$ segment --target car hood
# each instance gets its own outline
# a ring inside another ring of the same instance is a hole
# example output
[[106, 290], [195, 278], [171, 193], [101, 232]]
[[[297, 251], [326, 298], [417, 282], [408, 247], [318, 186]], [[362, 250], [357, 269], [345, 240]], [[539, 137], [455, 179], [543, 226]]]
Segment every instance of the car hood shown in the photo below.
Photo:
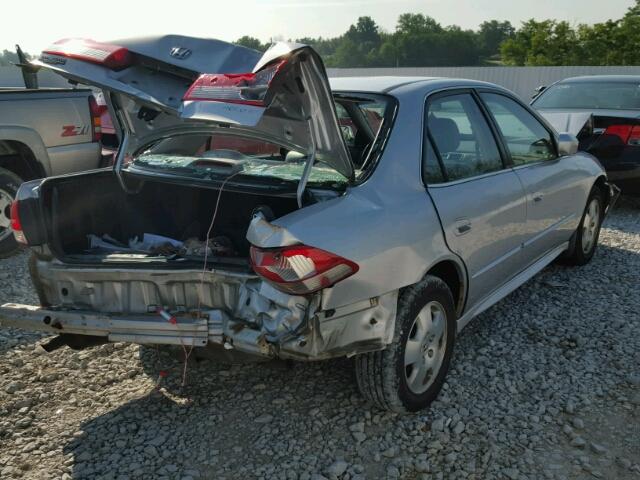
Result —
[[[122, 128], [127, 129], [140, 145], [166, 135], [166, 131], [187, 129], [192, 125], [199, 128], [206, 124], [267, 138], [291, 149], [315, 154], [315, 159], [330, 166], [350, 180], [354, 177], [354, 168], [342, 137], [325, 68], [319, 55], [308, 45], [279, 42], [264, 53], [218, 40], [170, 35], [166, 36], [118, 40], [108, 43], [109, 47], [125, 48], [133, 60], [126, 68], [112, 69], [98, 62], [58, 53], [54, 45], [31, 64], [51, 70], [72, 81], [97, 87], [108, 93], [108, 101]], [[218, 79], [234, 81], [241, 75], [267, 78], [268, 84], [263, 102], [230, 100], [221, 95], [211, 98], [211, 85]]]

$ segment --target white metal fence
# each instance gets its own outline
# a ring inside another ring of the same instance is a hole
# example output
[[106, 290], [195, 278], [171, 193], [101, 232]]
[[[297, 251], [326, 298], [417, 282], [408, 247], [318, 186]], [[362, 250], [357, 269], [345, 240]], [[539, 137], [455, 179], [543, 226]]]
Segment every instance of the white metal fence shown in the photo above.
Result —
[[[0, 87], [13, 87], [18, 88], [25, 87], [20, 69], [14, 66], [0, 66]], [[48, 71], [40, 71], [38, 74], [39, 83], [41, 87], [69, 87], [68, 82], [60, 76]]]
[[[614, 67], [567, 66], [569, 67], [432, 67], [410, 68], [392, 68], [328, 69], [329, 76], [338, 77], [363, 76], [414, 76], [468, 78], [491, 82], [501, 85], [511, 90], [526, 100], [531, 96], [535, 88], [541, 85], [548, 85], [558, 80], [572, 76], [614, 74], [640, 75], [640, 66]], [[21, 73], [17, 67], [0, 67], [0, 87], [23, 87], [23, 83]], [[69, 85], [64, 79], [48, 71], [40, 71], [39, 76], [40, 85], [44, 87], [63, 87]]]

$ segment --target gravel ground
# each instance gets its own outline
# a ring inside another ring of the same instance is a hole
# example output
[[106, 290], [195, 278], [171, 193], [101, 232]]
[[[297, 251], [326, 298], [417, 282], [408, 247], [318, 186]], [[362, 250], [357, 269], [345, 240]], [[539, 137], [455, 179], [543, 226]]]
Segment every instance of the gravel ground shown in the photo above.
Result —
[[[527, 479], [640, 478], [640, 209], [624, 204], [609, 218], [601, 236], [601, 246], [591, 264], [581, 268], [551, 267], [475, 320], [458, 339], [452, 370], [438, 401], [427, 412], [406, 416], [384, 413], [367, 406], [357, 393], [349, 360], [312, 364], [271, 363], [263, 365], [224, 366], [204, 361], [189, 364], [187, 386], [180, 389], [181, 363], [152, 349], [116, 343], [78, 352], [63, 348], [51, 354], [41, 354], [42, 336], [0, 328], [0, 478], [156, 478], [185, 479], [256, 478], [307, 479], [408, 478]], [[36, 302], [26, 270], [26, 253], [0, 263], [0, 301]], [[154, 388], [159, 369], [171, 367], [163, 389]]]

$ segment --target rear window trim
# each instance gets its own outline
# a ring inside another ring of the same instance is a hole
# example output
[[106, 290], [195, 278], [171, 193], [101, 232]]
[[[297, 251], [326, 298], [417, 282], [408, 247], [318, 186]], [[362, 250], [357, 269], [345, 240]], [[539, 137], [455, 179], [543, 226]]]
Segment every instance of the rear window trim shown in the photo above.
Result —
[[[368, 168], [360, 173], [360, 175], [348, 185], [353, 186], [358, 186], [363, 184], [370, 179], [384, 154], [398, 115], [399, 106], [399, 102], [397, 98], [390, 94], [382, 92], [377, 92], [350, 90], [332, 90], [332, 96], [347, 98], [360, 98], [366, 100], [370, 100], [383, 99], [389, 102], [388, 111], [383, 119], [382, 125], [388, 120], [386, 127], [380, 129], [373, 142], [380, 141], [380, 146], [376, 155], [372, 159], [368, 156], [365, 161], [369, 163]], [[384, 138], [379, 139], [380, 134]]]

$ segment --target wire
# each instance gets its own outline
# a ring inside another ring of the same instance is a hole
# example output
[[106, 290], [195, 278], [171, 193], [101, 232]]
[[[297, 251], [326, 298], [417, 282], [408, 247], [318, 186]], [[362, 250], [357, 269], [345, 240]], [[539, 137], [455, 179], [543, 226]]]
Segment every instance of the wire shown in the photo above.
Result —
[[[227, 182], [235, 176], [242, 172], [242, 170], [238, 170], [225, 178], [220, 187], [216, 201], [214, 210], [206, 236], [204, 254], [204, 259], [200, 282], [200, 292], [203, 289], [209, 250], [209, 243], [211, 232], [212, 232], [217, 215], [223, 190]], [[199, 319], [201, 315], [201, 295], [198, 295], [197, 315]]]
[[[202, 303], [202, 295], [204, 287], [204, 283], [206, 272], [208, 257], [210, 236], [213, 229], [218, 212], [222, 194], [225, 186], [228, 181], [238, 174], [242, 172], [242, 170], [238, 170], [225, 178], [220, 187], [209, 227], [207, 231], [205, 242], [204, 257], [199, 288], [197, 311], [197, 318], [200, 319], [202, 315], [201, 309]], [[194, 344], [190, 345], [188, 351], [186, 346], [181, 340], [181, 344], [183, 348], [184, 357], [184, 361], [182, 373], [182, 387], [186, 386], [186, 378], [189, 358], [194, 348]]]

